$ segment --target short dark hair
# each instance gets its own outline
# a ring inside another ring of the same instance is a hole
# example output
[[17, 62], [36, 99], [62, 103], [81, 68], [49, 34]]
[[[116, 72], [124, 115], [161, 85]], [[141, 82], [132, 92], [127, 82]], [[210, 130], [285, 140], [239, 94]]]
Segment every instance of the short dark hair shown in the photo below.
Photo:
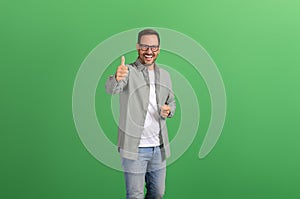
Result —
[[156, 35], [158, 39], [158, 43], [160, 46], [160, 37], [158, 32], [152, 29], [145, 29], [141, 31], [138, 33], [138, 39], [137, 43], [140, 44], [141, 37], [145, 35]]

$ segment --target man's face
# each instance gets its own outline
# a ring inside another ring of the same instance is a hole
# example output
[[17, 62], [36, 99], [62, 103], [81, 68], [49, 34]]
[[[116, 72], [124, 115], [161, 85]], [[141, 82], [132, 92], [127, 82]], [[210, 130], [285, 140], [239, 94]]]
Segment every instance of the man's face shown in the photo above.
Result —
[[139, 56], [141, 63], [147, 66], [152, 65], [155, 61], [156, 60], [159, 53], [160, 52], [158, 39], [156, 35], [143, 35], [140, 40], [140, 44], [137, 44], [136, 46]]

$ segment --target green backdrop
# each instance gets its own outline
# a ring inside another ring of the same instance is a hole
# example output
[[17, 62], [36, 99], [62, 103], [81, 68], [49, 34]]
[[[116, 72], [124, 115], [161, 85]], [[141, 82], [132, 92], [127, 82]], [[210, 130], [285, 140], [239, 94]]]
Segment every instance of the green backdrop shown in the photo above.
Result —
[[[123, 174], [102, 164], [89, 153], [81, 142], [74, 124], [72, 112], [72, 90], [76, 74], [81, 64], [90, 51], [101, 42], [113, 35], [129, 29], [148, 26], [169, 28], [183, 33], [194, 39], [204, 47], [216, 63], [224, 81], [227, 97], [227, 113], [225, 125], [221, 137], [212, 152], [204, 159], [198, 159], [198, 152], [208, 126], [210, 115], [209, 94], [201, 77], [195, 76], [195, 71], [183, 60], [175, 61], [173, 54], [162, 51], [158, 61], [170, 64], [188, 78], [197, 94], [201, 110], [201, 119], [199, 131], [193, 143], [181, 158], [167, 168], [166, 199], [194, 198], [217, 199], [287, 199], [300, 198], [300, 143], [300, 96], [299, 92], [300, 64], [299, 57], [300, 47], [300, 3], [296, 0], [272, 0], [184, 1], [106, 1], [73, 1], [69, 0], [51, 1], [28, 0], [30, 1], [0, 1], [0, 55], [1, 59], [0, 86], [1, 90], [0, 107], [0, 146], [1, 150], [0, 177], [0, 198], [6, 199], [48, 199], [57, 198], [61, 199], [104, 198], [115, 199], [124, 198], [125, 191]], [[104, 113], [99, 107], [109, 103], [110, 96], [106, 95], [103, 86], [106, 79], [101, 79], [97, 90], [96, 103], [97, 115], [109, 138], [116, 143], [117, 128], [108, 109]], [[168, 122], [171, 131], [170, 138], [174, 136], [173, 132], [177, 129], [180, 113], [179, 109], [175, 118]], [[119, 63], [116, 59], [106, 71], [106, 75], [111, 74]], [[129, 62], [133, 61], [136, 55], [130, 52], [126, 57]]]

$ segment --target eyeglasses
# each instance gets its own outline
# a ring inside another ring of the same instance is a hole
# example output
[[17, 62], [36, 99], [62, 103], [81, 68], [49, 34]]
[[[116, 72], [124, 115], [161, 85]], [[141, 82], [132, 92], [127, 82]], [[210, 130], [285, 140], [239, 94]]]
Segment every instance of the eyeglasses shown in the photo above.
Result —
[[151, 51], [155, 52], [159, 50], [159, 45], [155, 45], [151, 46], [143, 44], [139, 44], [139, 46], [141, 50], [146, 51], [147, 51], [150, 47]]

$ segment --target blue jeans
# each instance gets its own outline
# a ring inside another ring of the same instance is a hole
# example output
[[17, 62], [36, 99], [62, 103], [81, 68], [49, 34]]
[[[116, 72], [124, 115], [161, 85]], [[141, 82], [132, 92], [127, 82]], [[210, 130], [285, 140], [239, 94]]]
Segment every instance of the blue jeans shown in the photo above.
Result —
[[147, 191], [146, 194], [145, 199], [160, 199], [163, 197], [165, 189], [166, 165], [166, 160], [163, 160], [160, 147], [140, 147], [139, 152], [138, 159], [134, 160], [123, 158], [121, 158], [124, 171], [126, 187], [126, 199], [144, 199], [144, 188], [146, 182], [146, 187]]

